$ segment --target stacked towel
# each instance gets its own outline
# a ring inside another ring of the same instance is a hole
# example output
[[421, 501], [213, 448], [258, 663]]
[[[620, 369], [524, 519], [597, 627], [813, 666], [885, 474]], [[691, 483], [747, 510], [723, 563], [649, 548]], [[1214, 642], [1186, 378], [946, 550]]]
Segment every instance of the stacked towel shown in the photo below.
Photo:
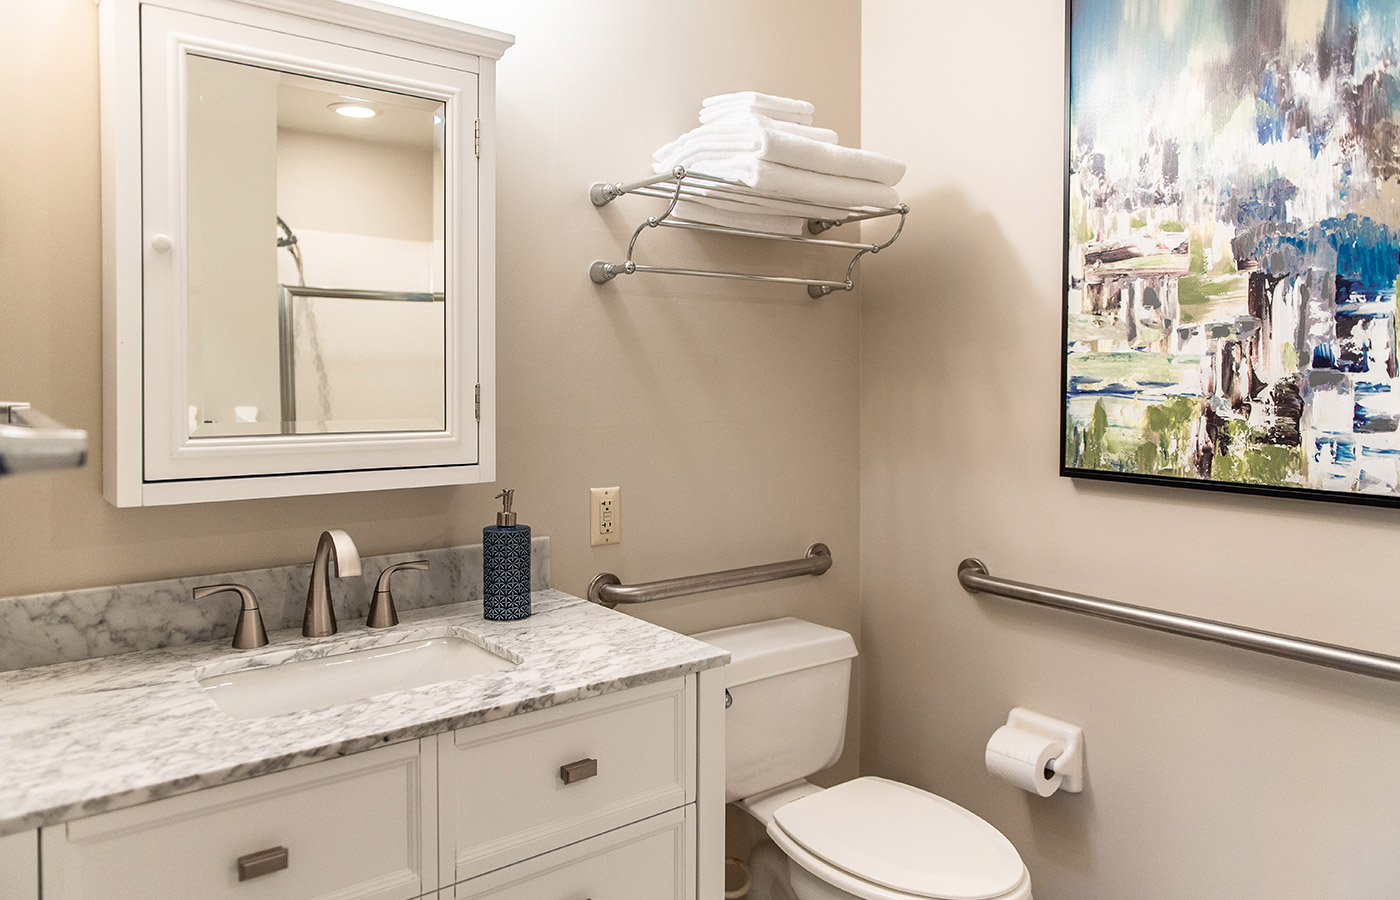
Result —
[[773, 119], [762, 115], [746, 114], [729, 116], [695, 128], [657, 150], [653, 156], [656, 162], [668, 167], [680, 164], [677, 160], [703, 153], [742, 153], [762, 150], [765, 139], [770, 136], [781, 136], [807, 143], [836, 146], [838, 138], [836, 132], [829, 129], [806, 126]]
[[893, 207], [900, 201], [895, 186], [904, 175], [905, 164], [882, 154], [840, 146], [835, 131], [811, 126], [813, 105], [803, 101], [749, 91], [705, 98], [700, 114], [701, 125], [655, 151], [654, 171], [663, 173], [680, 165], [701, 173], [740, 182], [763, 192], [811, 200], [807, 203], [735, 195], [699, 185], [676, 217], [698, 222], [787, 234], [799, 233], [808, 218], [839, 218], [844, 214], [833, 206]]
[[807, 219], [803, 217], [781, 216], [748, 204], [732, 203], [722, 208], [710, 205], [700, 200], [679, 200], [671, 218], [696, 223], [721, 226], [734, 229], [792, 235], [801, 235], [805, 229]]
[[812, 103], [749, 91], [712, 96], [703, 100], [699, 120], [705, 124], [731, 114], [757, 113], [772, 118], [807, 126], [811, 126], [814, 107]]
[[662, 172], [679, 164], [712, 174], [703, 163], [715, 160], [731, 161], [739, 157], [856, 180], [866, 180], [887, 186], [897, 184], [904, 174], [905, 164], [878, 153], [839, 146], [835, 143], [757, 125], [744, 129], [718, 129], [705, 124], [656, 151], [654, 158]]

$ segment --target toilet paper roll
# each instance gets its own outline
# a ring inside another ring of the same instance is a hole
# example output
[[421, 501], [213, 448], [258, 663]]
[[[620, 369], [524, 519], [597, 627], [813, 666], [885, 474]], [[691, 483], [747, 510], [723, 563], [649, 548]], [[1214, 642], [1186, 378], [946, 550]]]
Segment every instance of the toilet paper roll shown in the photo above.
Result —
[[986, 746], [985, 761], [988, 772], [1026, 791], [1047, 798], [1060, 787], [1062, 776], [1058, 774], [1047, 775], [1046, 766], [1064, 752], [1063, 744], [1055, 740], [1005, 724], [994, 732]]

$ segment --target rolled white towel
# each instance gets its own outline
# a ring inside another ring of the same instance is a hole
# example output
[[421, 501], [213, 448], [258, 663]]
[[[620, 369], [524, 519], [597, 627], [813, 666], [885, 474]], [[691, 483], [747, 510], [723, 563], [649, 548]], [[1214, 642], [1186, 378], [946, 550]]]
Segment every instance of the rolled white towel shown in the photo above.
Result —
[[[704, 171], [711, 162], [743, 155], [782, 165], [840, 177], [866, 180], [893, 186], [902, 179], [906, 164], [882, 154], [815, 141], [783, 132], [760, 130], [749, 139], [733, 140], [701, 140], [684, 141], [666, 158], [657, 157], [658, 162], [665, 162], [672, 167], [679, 165]], [[751, 139], [756, 146], [751, 150], [744, 144]]]
[[[708, 160], [694, 168], [697, 172], [740, 182], [756, 189], [787, 197], [843, 206], [869, 206], [883, 208], [896, 206], [899, 202], [898, 192], [892, 187], [871, 181], [825, 174], [769, 162], [747, 155]], [[652, 168], [659, 174], [669, 171], [671, 167], [656, 162]]]
[[801, 234], [805, 228], [807, 219], [799, 217], [775, 215], [758, 212], [748, 212], [727, 208], [719, 208], [704, 200], [682, 200], [677, 202], [673, 215], [674, 218], [701, 223], [743, 230], [789, 235]]

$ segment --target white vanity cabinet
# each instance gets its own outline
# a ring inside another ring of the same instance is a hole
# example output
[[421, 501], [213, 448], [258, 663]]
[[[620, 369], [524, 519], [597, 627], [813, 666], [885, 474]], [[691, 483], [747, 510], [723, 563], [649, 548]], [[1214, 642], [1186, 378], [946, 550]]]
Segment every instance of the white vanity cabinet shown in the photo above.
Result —
[[39, 900], [40, 894], [38, 839], [38, 831], [28, 831], [0, 838], [0, 900]]
[[[43, 900], [296, 900], [582, 900], [717, 900], [722, 895], [723, 801], [723, 693], [719, 676], [703, 672], [522, 713], [474, 726], [44, 828], [41, 833]], [[19, 836], [18, 854], [32, 864], [36, 847], [33, 833]], [[0, 885], [0, 900], [35, 900], [35, 894], [8, 895]], [[0, 872], [11, 843], [0, 839]]]

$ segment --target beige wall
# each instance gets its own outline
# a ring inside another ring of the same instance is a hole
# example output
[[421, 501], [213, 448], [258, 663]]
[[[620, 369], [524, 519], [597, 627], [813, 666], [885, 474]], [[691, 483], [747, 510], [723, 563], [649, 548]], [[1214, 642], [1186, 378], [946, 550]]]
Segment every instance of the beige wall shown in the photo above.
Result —
[[427, 148], [352, 139], [344, 136], [283, 128], [277, 132], [277, 211], [296, 233], [304, 229], [428, 242], [435, 237], [434, 152]]
[[[1400, 512], [1073, 481], [1057, 477], [1060, 316], [1063, 5], [1035, 0], [974, 4], [912, 0], [868, 0], [863, 11], [862, 130], [865, 146], [905, 158], [911, 171], [902, 188], [914, 211], [902, 242], [865, 270], [861, 392], [863, 769], [941, 792], [988, 818], [1011, 838], [1030, 866], [1037, 900], [1394, 898], [1400, 872], [1400, 686], [962, 592], [954, 577], [959, 559], [977, 555], [998, 575], [1394, 654], [1400, 646], [1400, 600], [1394, 583]], [[1040, 799], [989, 778], [982, 763], [985, 741], [1016, 704], [1080, 723], [1087, 739], [1087, 790]]]
[[[599, 289], [586, 276], [593, 259], [620, 258], [632, 229], [655, 205], [631, 198], [599, 212], [587, 200], [591, 182], [641, 178], [653, 149], [692, 126], [702, 96], [751, 87], [815, 101], [820, 122], [859, 138], [859, 5], [853, 0], [792, 0], [780, 3], [714, 2], [702, 17], [680, 2], [541, 2], [443, 5], [519, 37], [499, 66], [499, 479], [494, 485], [118, 511], [102, 501], [98, 461], [81, 470], [0, 480], [0, 595], [309, 561], [320, 528], [343, 526], [367, 554], [475, 542], [494, 517], [500, 487], [514, 487], [521, 520], [552, 539], [554, 585], [578, 594], [601, 569], [638, 581], [797, 557], [812, 540], [830, 544], [837, 564], [826, 576], [662, 603], [639, 613], [684, 631], [794, 613], [855, 630], [858, 542], [858, 306], [848, 294], [813, 302], [798, 288], [639, 276]], [[100, 309], [96, 17], [92, 0], [0, 1], [0, 292], [6, 343], [0, 355], [0, 389], [90, 432], [100, 461]], [[660, 236], [688, 260], [764, 270], [793, 257], [743, 242]], [[588, 546], [588, 488], [622, 486], [623, 543], [613, 547]]]

